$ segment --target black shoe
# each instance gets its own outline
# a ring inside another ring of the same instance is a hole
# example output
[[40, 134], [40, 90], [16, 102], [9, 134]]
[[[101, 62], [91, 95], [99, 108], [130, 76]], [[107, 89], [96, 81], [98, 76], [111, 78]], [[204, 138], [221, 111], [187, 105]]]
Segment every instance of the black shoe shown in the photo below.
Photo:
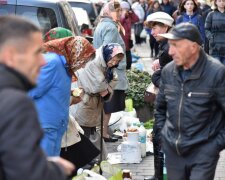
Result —
[[117, 138], [113, 137], [108, 136], [110, 137], [103, 137], [104, 141], [107, 142], [117, 142], [119, 140]]
[[112, 137], [118, 139], [122, 139], [122, 136], [116, 135], [113, 134]]

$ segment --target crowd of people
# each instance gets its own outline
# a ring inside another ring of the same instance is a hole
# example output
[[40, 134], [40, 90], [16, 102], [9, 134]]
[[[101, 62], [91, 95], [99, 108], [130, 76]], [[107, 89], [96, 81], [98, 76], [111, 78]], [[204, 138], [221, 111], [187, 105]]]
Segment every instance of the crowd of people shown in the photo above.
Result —
[[[0, 106], [1, 128], [0, 139], [1, 144], [0, 151], [0, 179], [58, 180], [65, 179], [71, 175], [75, 175], [78, 168], [98, 159], [102, 160], [107, 158], [107, 149], [104, 142], [114, 142], [118, 139], [108, 133], [108, 124], [112, 113], [125, 110], [126, 91], [129, 87], [126, 72], [132, 65], [131, 48], [146, 42], [146, 38], [140, 37], [143, 30], [149, 34], [150, 51], [149, 56], [155, 59], [152, 65], [152, 82], [159, 90], [154, 103], [155, 113], [155, 121], [153, 133], [155, 175], [152, 179], [163, 180], [163, 165], [165, 160], [169, 180], [192, 180], [196, 179], [213, 180], [220, 151], [225, 148], [225, 78], [225, 39], [225, 0], [214, 0], [212, 9], [204, 3], [193, 0], [174, 1], [164, 0], [160, 2], [156, 0], [147, 2], [143, 0], [135, 1], [117, 1], [113, 0], [106, 3], [100, 12], [97, 25], [93, 33], [93, 44], [81, 36], [74, 36], [70, 30], [60, 27], [56, 27], [43, 35], [40, 29], [30, 22], [20, 17], [10, 16], [0, 16], [0, 93], [1, 101]], [[74, 95], [73, 82], [79, 90], [78, 94]], [[131, 37], [134, 28], [134, 39]], [[101, 136], [98, 129], [102, 131]]]

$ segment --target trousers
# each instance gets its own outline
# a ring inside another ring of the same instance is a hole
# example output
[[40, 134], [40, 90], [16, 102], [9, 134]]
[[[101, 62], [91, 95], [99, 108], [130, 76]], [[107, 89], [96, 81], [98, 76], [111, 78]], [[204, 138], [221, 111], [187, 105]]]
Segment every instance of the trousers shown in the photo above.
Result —
[[219, 157], [219, 152], [220, 152], [217, 147], [215, 140], [210, 140], [212, 141], [202, 143], [194, 146], [193, 147], [187, 154], [182, 155], [178, 155], [175, 149], [175, 147], [172, 148], [168, 143], [164, 142], [163, 143], [163, 149], [165, 153], [166, 160], [167, 176], [168, 180], [213, 180], [214, 178], [216, 167]]

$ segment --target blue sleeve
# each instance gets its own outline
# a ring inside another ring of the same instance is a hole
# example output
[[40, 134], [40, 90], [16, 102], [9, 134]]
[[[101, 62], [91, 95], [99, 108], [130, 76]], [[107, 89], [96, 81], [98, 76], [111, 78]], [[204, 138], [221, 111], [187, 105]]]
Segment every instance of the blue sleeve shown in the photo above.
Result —
[[204, 45], [205, 39], [205, 32], [204, 23], [203, 19], [201, 15], [200, 14], [198, 19], [199, 23], [199, 31], [200, 31], [203, 43]]
[[181, 19], [183, 19], [182, 15], [181, 15], [177, 17], [176, 21], [175, 25], [176, 23], [176, 25], [181, 23], [183, 20]]
[[47, 64], [42, 67], [38, 79], [36, 88], [35, 88], [28, 93], [30, 97], [34, 98], [32, 99], [37, 99], [41, 97], [52, 87], [54, 75], [57, 70], [56, 68], [57, 64], [57, 56], [54, 56], [46, 54], [44, 56], [47, 62]]

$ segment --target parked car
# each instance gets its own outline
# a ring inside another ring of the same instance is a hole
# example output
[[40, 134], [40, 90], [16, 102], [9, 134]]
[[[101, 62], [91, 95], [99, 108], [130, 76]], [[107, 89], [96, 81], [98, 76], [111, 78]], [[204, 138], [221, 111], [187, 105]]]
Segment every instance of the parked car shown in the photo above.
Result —
[[77, 20], [79, 28], [83, 25], [81, 24], [86, 24], [90, 27], [88, 28], [92, 28], [92, 25], [89, 17], [87, 13], [87, 11], [82, 8], [72, 7], [72, 9], [74, 12], [76, 17], [81, 17], [83, 18], [78, 18]]
[[20, 15], [32, 21], [41, 28], [44, 34], [54, 27], [63, 27], [69, 29], [76, 35], [81, 35], [78, 26], [76, 17], [69, 3], [65, 0], [0, 0], [0, 15], [7, 15], [9, 14]]
[[91, 44], [93, 41], [93, 28], [88, 15], [86, 11], [82, 8], [72, 7], [73, 10], [76, 16], [77, 17], [81, 17], [83, 18], [78, 18], [78, 25], [81, 33], [83, 37], [85, 37]]
[[88, 0], [68, 0], [69, 4], [70, 2], [71, 7], [77, 7], [82, 8], [87, 11], [87, 12], [92, 24], [93, 24], [93, 23], [97, 17], [98, 15], [98, 14], [95, 4], [91, 2]]

